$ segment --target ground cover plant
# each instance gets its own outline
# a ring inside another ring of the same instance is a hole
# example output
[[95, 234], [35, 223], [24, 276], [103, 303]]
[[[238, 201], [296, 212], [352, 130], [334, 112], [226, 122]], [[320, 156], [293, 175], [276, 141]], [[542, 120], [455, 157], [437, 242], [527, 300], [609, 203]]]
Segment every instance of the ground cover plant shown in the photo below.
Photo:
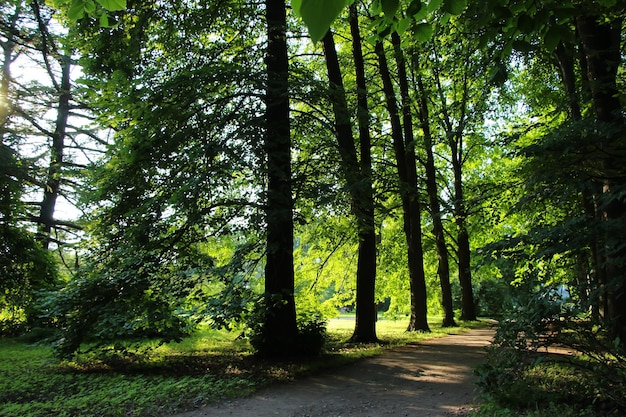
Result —
[[467, 327], [445, 328], [434, 326], [431, 334], [406, 332], [406, 320], [379, 320], [379, 335], [386, 344], [353, 345], [345, 343], [350, 335], [355, 322], [350, 319], [334, 319], [330, 321], [326, 353], [316, 359], [309, 358], [305, 361], [265, 361], [255, 358], [247, 341], [239, 337], [239, 332], [218, 331], [205, 328], [183, 342], [150, 347], [146, 342], [138, 351], [95, 356], [85, 355], [74, 361], [55, 362], [50, 346], [12, 338], [0, 339], [0, 417], [79, 416], [158, 416], [198, 407], [225, 399], [244, 396], [269, 383], [288, 380], [330, 366], [336, 366], [365, 357], [381, 353], [385, 348], [466, 330], [479, 323], [467, 323]]
[[520, 415], [527, 416], [550, 415], [575, 416], [622, 416], [626, 414], [626, 356], [616, 340], [600, 326], [592, 322], [587, 315], [555, 297], [530, 298], [529, 303], [516, 309], [500, 322], [493, 344], [489, 348], [486, 362], [476, 370], [482, 392], [483, 404], [475, 416], [499, 416]]

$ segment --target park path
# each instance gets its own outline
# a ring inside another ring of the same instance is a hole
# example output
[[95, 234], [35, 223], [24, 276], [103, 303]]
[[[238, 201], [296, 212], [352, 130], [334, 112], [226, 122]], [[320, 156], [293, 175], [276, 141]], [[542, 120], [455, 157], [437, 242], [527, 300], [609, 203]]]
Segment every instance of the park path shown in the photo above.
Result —
[[447, 336], [389, 350], [381, 355], [289, 383], [275, 385], [262, 389], [248, 398], [239, 399], [175, 416], [180, 417], [370, 417], [395, 416], [467, 416], [477, 394], [473, 369], [484, 360], [486, 346], [490, 344], [494, 334], [493, 330], [483, 328], [456, 335]]

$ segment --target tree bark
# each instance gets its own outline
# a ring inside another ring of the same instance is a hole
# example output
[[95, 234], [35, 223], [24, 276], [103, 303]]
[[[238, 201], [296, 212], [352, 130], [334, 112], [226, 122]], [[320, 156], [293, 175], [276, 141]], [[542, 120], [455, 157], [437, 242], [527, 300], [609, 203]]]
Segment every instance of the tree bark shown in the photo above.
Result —
[[[444, 313], [443, 327], [448, 327], [457, 326], [455, 322], [451, 287], [450, 281], [449, 260], [439, 201], [438, 191], [436, 183], [436, 169], [434, 163], [432, 132], [430, 128], [429, 113], [427, 98], [421, 75], [418, 72], [417, 79], [417, 84], [419, 92], [419, 116], [423, 133], [424, 143], [426, 154], [425, 168], [426, 174], [426, 183], [427, 193], [429, 197], [429, 206], [433, 223], [433, 230], [438, 258], [438, 275], [440, 279], [440, 284], [442, 292], [442, 305]], [[399, 36], [396, 43], [399, 49]]]
[[332, 31], [330, 29], [323, 39], [323, 45], [329, 83], [329, 92], [335, 117], [335, 131], [343, 170], [352, 201], [352, 211], [356, 218], [359, 244], [358, 251], [358, 262], [356, 282], [356, 318], [355, 329], [350, 341], [361, 343], [377, 342], [376, 329], [376, 319], [377, 313], [375, 299], [376, 261], [376, 241], [373, 196], [371, 179], [362, 168], [362, 164], [370, 164], [363, 160], [359, 163], [353, 136], [343, 82]]
[[572, 120], [577, 121], [581, 119], [581, 111], [576, 86], [576, 73], [574, 69], [574, 59], [572, 51], [568, 50], [563, 42], [560, 42], [555, 50], [555, 55], [559, 64], [560, 73], [565, 92], [568, 98], [569, 110], [570, 116]]
[[52, 229], [55, 223], [54, 215], [57, 199], [59, 195], [62, 178], [62, 173], [66, 132], [70, 111], [71, 89], [71, 80], [70, 76], [71, 62], [71, 58], [68, 54], [60, 57], [61, 71], [61, 82], [59, 85], [59, 99], [55, 129], [52, 136], [52, 141], [51, 156], [43, 198], [41, 205], [39, 219], [39, 238], [44, 248], [48, 249], [50, 242]]
[[624, 229], [616, 230], [617, 225], [622, 224], [626, 215], [626, 202], [619, 198], [619, 193], [623, 192], [626, 182], [623, 161], [626, 154], [626, 150], [620, 142], [624, 134], [624, 122], [616, 79], [621, 60], [621, 38], [622, 18], [604, 21], [598, 16], [585, 16], [577, 18], [576, 25], [583, 46], [594, 114], [597, 121], [611, 130], [599, 141], [598, 147], [606, 156], [600, 161], [602, 166], [603, 202], [601, 206], [603, 221], [610, 223], [603, 240], [603, 246], [600, 251], [601, 262], [606, 265], [607, 293], [606, 291], [607, 321], [614, 336], [620, 338], [622, 345], [626, 344], [626, 264], [623, 260], [626, 256], [626, 252], [622, 240]]
[[288, 58], [286, 36], [286, 13], [284, 0], [265, 0], [268, 41], [266, 59], [267, 71], [265, 145], [268, 181], [266, 211], [267, 233], [265, 277], [265, 305], [263, 334], [264, 340], [259, 352], [268, 356], [282, 356], [296, 353], [298, 334], [294, 296], [293, 241], [293, 201], [291, 187], [291, 153], [289, 97], [288, 84]]
[[[606, 298], [603, 289], [606, 285], [606, 273], [605, 268], [599, 257], [598, 248], [600, 244], [596, 227], [596, 220], [601, 218], [596, 202], [602, 191], [602, 186], [596, 179], [590, 178], [581, 195], [584, 211], [589, 224], [589, 249], [588, 260], [582, 260], [583, 253], [579, 257], [581, 266], [591, 263], [593, 272], [590, 274], [581, 267], [579, 275], [580, 286], [583, 290], [582, 298], [588, 302], [592, 293], [597, 294], [596, 298], [592, 303], [592, 316], [598, 323], [606, 310]], [[568, 98], [570, 119], [575, 122], [582, 119], [579, 94], [577, 92], [577, 82], [574, 64], [574, 52], [566, 47], [564, 43], [560, 42], [555, 51], [555, 56], [559, 64], [559, 68], [564, 90]], [[583, 60], [584, 77], [587, 77], [587, 62]], [[589, 86], [589, 82], [583, 83]], [[582, 49], [582, 44], [578, 47]]]
[[[430, 331], [427, 319], [427, 299], [421, 233], [421, 207], [417, 190], [417, 176], [416, 161], [412, 139], [409, 147], [406, 146], [399, 114], [398, 106], [383, 44], [380, 40], [374, 48], [378, 57], [380, 75], [383, 82], [383, 90], [390, 119], [394, 151], [396, 159], [396, 165], [399, 181], [400, 194], [403, 208], [404, 230], [407, 242], [411, 303], [411, 313], [407, 331]], [[407, 128], [412, 129], [412, 125]]]

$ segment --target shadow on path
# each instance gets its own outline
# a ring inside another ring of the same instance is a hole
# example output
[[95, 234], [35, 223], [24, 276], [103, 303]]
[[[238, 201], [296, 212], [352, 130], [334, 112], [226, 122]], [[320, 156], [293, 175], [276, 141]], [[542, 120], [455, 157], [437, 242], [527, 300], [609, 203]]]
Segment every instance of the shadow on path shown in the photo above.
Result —
[[375, 357], [322, 374], [302, 379], [289, 384], [280, 384], [263, 389], [252, 396], [178, 415], [178, 417], [228, 416], [236, 417], [327, 417], [434, 416], [466, 416], [476, 394], [475, 378], [472, 373], [473, 368], [481, 363], [485, 354], [484, 348], [492, 341], [493, 331], [489, 329], [476, 329], [459, 335], [452, 335], [394, 349]]

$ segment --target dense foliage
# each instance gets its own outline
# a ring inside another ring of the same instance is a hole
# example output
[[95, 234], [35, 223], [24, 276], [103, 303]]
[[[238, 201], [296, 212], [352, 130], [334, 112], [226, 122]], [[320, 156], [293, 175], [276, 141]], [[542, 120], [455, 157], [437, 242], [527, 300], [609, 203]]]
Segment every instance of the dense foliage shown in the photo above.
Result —
[[[12, 0], [1, 5], [0, 162], [0, 317], [3, 333], [46, 329], [61, 356], [70, 357], [85, 349], [124, 349], [141, 340], [180, 341], [201, 324], [228, 329], [247, 324], [246, 334], [259, 352], [272, 356], [318, 353], [324, 345], [326, 319], [341, 309], [357, 313], [353, 341], [377, 341], [376, 315], [409, 316], [409, 330], [429, 331], [428, 313], [442, 313], [446, 327], [482, 314], [504, 319], [494, 350], [495, 363], [484, 375], [484, 386], [498, 397], [503, 375], [513, 372], [512, 385], [526, 380], [528, 368], [509, 369], [532, 345], [568, 342], [594, 358], [585, 370], [622, 373], [626, 335], [626, 125], [624, 119], [624, 7], [614, 1], [529, 2], [514, 0], [490, 0], [487, 7], [460, 0], [347, 2], [314, 0], [256, 2], [191, 0], [64, 1]], [[600, 393], [604, 406], [624, 407], [615, 398], [618, 382]], [[543, 337], [556, 324], [561, 334], [580, 336], [575, 342]]]

